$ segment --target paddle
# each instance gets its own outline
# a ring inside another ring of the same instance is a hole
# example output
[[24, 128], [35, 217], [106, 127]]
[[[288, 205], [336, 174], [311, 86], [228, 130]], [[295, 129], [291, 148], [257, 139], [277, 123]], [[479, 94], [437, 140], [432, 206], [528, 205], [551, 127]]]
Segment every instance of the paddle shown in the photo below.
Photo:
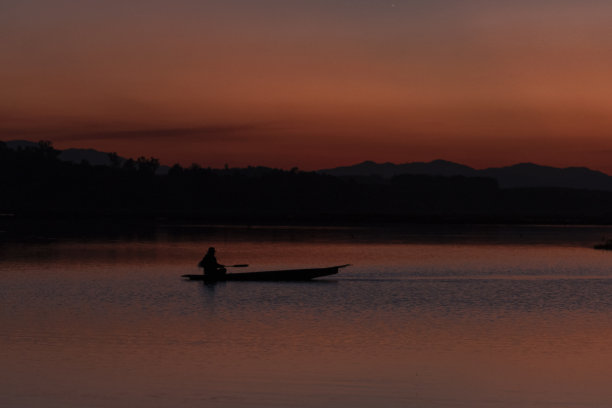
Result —
[[238, 264], [234, 265], [224, 265], [224, 267], [247, 267], [250, 265], [246, 264]]

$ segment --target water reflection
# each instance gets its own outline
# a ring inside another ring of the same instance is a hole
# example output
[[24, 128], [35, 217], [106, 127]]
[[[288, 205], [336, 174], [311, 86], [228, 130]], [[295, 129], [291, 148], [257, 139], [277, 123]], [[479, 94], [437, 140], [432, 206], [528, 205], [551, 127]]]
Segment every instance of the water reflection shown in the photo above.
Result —
[[[0, 406], [95, 406], [318, 407], [354, 406], [359, 407], [481, 407], [612, 406], [608, 380], [612, 375], [612, 258], [609, 253], [594, 251], [575, 236], [590, 236], [593, 229], [565, 231], [547, 239], [551, 230], [546, 228], [503, 243], [492, 241], [490, 231], [463, 239], [453, 231], [441, 241], [391, 236], [387, 242], [376, 232], [357, 232], [371, 238], [346, 237], [347, 231], [308, 232], [311, 238], [297, 239], [297, 231], [264, 231], [262, 235], [231, 231], [197, 234], [190, 230], [185, 237], [174, 231], [151, 240], [64, 239], [44, 244], [2, 243], [0, 265]], [[219, 282], [214, 285], [183, 281], [179, 275], [197, 272], [195, 265], [211, 241], [217, 244], [220, 263], [249, 263], [256, 269], [353, 263], [332, 278], [310, 283]]]

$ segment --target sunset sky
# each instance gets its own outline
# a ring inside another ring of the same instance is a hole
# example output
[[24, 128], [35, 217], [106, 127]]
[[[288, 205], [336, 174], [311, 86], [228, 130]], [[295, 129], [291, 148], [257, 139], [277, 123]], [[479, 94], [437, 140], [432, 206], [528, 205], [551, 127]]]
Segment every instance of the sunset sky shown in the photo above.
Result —
[[402, 162], [447, 159], [479, 168], [529, 161], [554, 166], [585, 166], [612, 173], [612, 2], [600, 0], [376, 0], [77, 0], [2, 0], [0, 8], [0, 140], [51, 140], [57, 148], [77, 147], [113, 151], [125, 157], [155, 156], [163, 163], [199, 164], [210, 167], [259, 165], [306, 170], [352, 164], [365, 160]]

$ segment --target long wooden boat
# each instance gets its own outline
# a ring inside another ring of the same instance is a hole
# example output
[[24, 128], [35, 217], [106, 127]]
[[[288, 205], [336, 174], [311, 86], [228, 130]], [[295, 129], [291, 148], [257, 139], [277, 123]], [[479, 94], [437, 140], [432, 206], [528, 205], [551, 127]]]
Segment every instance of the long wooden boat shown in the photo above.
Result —
[[210, 277], [202, 274], [190, 274], [182, 275], [182, 277], [191, 280], [215, 282], [222, 281], [307, 281], [315, 278], [337, 274], [340, 268], [349, 266], [349, 264], [320, 268], [295, 269], [285, 270], [266, 271], [237, 273], [230, 273], [223, 275]]

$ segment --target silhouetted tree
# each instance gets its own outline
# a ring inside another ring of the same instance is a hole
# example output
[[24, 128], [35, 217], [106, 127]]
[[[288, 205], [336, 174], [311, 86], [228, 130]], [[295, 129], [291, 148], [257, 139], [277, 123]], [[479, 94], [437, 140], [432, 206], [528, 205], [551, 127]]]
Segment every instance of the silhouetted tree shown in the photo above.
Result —
[[111, 167], [115, 168], [119, 168], [121, 164], [121, 160], [116, 152], [110, 152], [112, 153], [108, 153], [108, 157], [111, 164]]
[[38, 142], [38, 148], [35, 150], [39, 153], [44, 157], [48, 159], [52, 159], [56, 158], [59, 154], [60, 153], [59, 151], [54, 149], [51, 141], [46, 141], [42, 140]]
[[152, 157], [148, 159], [142, 156], [137, 159], [137, 167], [139, 172], [147, 174], [155, 174], [160, 165], [159, 160]]
[[123, 164], [122, 168], [129, 171], [133, 171], [136, 170], [136, 163], [133, 159], [129, 158]]
[[62, 212], [66, 214], [155, 214], [184, 216], [229, 217], [245, 216], [288, 220], [303, 216], [315, 221], [327, 215], [329, 220], [335, 220], [337, 215], [355, 215], [355, 220], [376, 216], [405, 217], [420, 221], [421, 217], [452, 215], [464, 216], [483, 215], [498, 219], [519, 221], [542, 220], [552, 222], [580, 216], [583, 221], [597, 216], [599, 220], [612, 220], [612, 192], [564, 189], [499, 189], [495, 179], [414, 175], [397, 176], [391, 179], [376, 177], [358, 177], [342, 178], [294, 169], [289, 171], [260, 167], [238, 168], [215, 170], [194, 164], [188, 168], [174, 165], [166, 176], [154, 174], [159, 167], [158, 159], [141, 157], [136, 161], [130, 158], [120, 166], [93, 166], [60, 161], [50, 143], [14, 150], [0, 142], [0, 213], [33, 213]]
[[184, 173], [184, 169], [179, 164], [175, 164], [169, 169], [168, 174], [168, 175], [172, 177], [176, 177], [181, 175]]

